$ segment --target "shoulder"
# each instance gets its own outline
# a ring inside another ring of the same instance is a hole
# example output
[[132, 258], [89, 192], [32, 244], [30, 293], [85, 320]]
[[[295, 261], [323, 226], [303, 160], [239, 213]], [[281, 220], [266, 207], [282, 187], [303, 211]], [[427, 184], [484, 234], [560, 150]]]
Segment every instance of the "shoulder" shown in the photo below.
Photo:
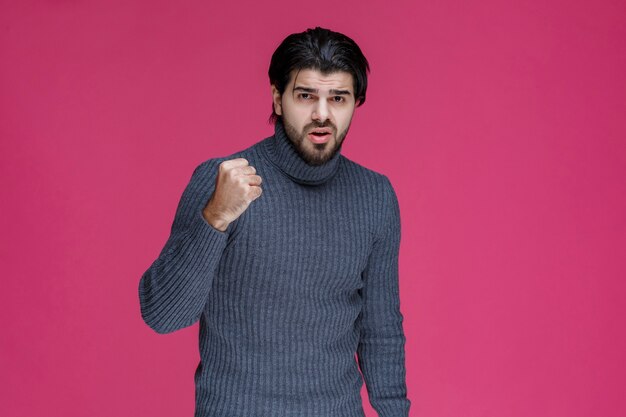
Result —
[[389, 178], [384, 174], [364, 166], [342, 155], [342, 164], [347, 176], [367, 186], [367, 189], [378, 197], [387, 199], [387, 198], [391, 197], [395, 198], [396, 196], [394, 188]]
[[368, 207], [370, 207], [372, 218], [377, 226], [377, 231], [376, 235], [382, 235], [387, 231], [397, 233], [400, 221], [400, 209], [397, 194], [388, 176], [380, 172], [373, 170], [342, 156], [342, 161], [348, 183], [355, 185], [359, 192], [366, 194], [365, 200], [369, 201]]

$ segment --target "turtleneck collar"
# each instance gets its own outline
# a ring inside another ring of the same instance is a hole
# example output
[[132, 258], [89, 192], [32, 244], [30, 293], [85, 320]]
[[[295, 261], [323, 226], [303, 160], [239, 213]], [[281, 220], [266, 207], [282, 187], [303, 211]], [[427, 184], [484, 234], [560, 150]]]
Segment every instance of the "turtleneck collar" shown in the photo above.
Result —
[[309, 165], [296, 151], [292, 143], [285, 132], [282, 120], [279, 119], [275, 125], [275, 135], [265, 139], [262, 147], [271, 163], [274, 165], [294, 181], [306, 185], [316, 185], [321, 184], [333, 177], [339, 168], [340, 152], [337, 152], [332, 158], [322, 165], [316, 166]]

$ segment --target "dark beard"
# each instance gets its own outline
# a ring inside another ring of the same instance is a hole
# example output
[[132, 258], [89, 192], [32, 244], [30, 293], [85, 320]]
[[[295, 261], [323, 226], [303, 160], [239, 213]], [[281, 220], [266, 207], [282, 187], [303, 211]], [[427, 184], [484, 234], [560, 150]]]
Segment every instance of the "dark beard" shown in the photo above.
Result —
[[[292, 146], [298, 155], [308, 164], [314, 166], [322, 165], [335, 156], [341, 150], [344, 140], [347, 135], [350, 126], [349, 125], [341, 135], [337, 137], [337, 141], [334, 148], [331, 152], [323, 154], [316, 153], [315, 155], [308, 154], [302, 145], [307, 140], [306, 135], [302, 132], [298, 132], [293, 126], [288, 123], [281, 117], [285, 132], [290, 140]], [[318, 150], [324, 150], [329, 144], [313, 144], [314, 148]], [[328, 124], [318, 124], [314, 127], [328, 127]]]

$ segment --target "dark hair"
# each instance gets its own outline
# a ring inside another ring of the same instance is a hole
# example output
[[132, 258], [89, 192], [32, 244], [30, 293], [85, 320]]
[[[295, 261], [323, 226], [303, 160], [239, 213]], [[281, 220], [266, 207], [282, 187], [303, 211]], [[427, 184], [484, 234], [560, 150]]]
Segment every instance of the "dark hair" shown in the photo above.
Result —
[[[291, 34], [285, 38], [275, 51], [272, 56], [268, 73], [271, 85], [275, 85], [282, 96], [289, 81], [292, 70], [313, 69], [328, 74], [339, 71], [345, 71], [352, 75], [354, 82], [354, 93], [358, 108], [365, 102], [367, 86], [367, 74], [369, 70], [368, 62], [358, 46], [353, 40], [343, 34], [319, 27], [315, 27], [304, 32]], [[275, 112], [272, 103], [272, 113], [269, 119], [269, 123], [275, 123], [280, 117]]]

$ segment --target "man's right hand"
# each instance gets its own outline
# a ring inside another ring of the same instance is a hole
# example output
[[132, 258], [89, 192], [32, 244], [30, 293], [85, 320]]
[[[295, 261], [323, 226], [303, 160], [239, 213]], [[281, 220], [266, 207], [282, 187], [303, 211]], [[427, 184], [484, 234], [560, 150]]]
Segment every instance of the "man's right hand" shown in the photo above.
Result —
[[207, 222], [217, 229], [223, 232], [231, 222], [238, 218], [248, 207], [252, 201], [258, 198], [262, 193], [261, 184], [262, 180], [260, 176], [256, 175], [256, 169], [244, 158], [237, 158], [235, 159], [227, 160], [220, 163], [214, 191], [203, 211], [203, 215]]

